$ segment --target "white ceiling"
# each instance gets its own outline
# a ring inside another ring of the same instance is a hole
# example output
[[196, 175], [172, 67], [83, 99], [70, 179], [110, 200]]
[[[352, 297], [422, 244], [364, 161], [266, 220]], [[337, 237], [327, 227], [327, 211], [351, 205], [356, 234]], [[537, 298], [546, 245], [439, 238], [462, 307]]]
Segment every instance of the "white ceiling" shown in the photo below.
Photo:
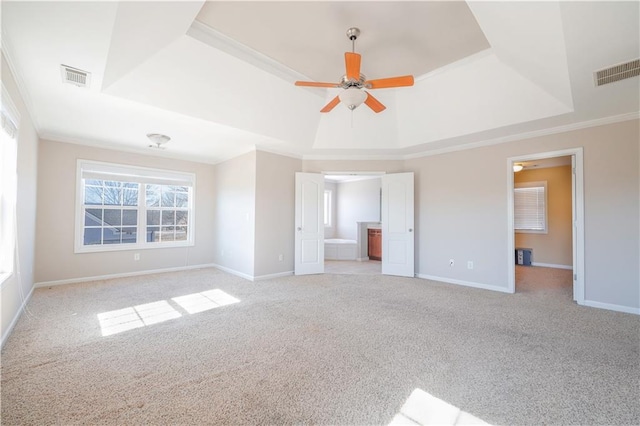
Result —
[[345, 72], [344, 51], [352, 51], [352, 44], [345, 33], [349, 27], [359, 27], [362, 33], [355, 43], [356, 51], [362, 55], [362, 72], [370, 79], [410, 74], [421, 75], [490, 47], [483, 33], [466, 3], [462, 1], [440, 2], [259, 2], [223, 2], [213, 1], [205, 4], [196, 18], [199, 22], [252, 49], [259, 52], [315, 81], [337, 82]]
[[[640, 57], [640, 2], [249, 2], [2, 2], [2, 48], [11, 66], [42, 137], [123, 150], [215, 163], [256, 148], [308, 158], [402, 158], [507, 141], [531, 135], [638, 117], [640, 85], [637, 77], [597, 88], [593, 85], [593, 71]], [[363, 55], [363, 71], [370, 79], [412, 73], [417, 79], [414, 87], [376, 90], [374, 94], [388, 109], [377, 115], [363, 105], [352, 113], [340, 105], [327, 115], [318, 111], [340, 91], [336, 89], [312, 89], [293, 86], [295, 79], [335, 81], [344, 73], [343, 52], [352, 50], [344, 32], [352, 25], [363, 30], [355, 49]], [[60, 63], [92, 72], [91, 88], [81, 89], [61, 83]], [[147, 149], [146, 133], [165, 133], [172, 138], [165, 151]]]

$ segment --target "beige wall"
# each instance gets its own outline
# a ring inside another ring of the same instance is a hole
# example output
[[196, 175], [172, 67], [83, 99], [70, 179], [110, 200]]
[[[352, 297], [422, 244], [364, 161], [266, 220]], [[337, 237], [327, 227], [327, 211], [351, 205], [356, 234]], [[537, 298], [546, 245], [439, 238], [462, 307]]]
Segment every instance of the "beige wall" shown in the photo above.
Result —
[[[155, 157], [45, 140], [41, 140], [38, 167], [38, 199], [37, 214], [36, 265], [35, 282], [46, 282], [152, 270], [176, 267], [210, 264], [213, 260], [214, 235], [212, 218], [214, 214], [214, 166], [205, 164]], [[184, 247], [74, 254], [74, 226], [76, 214], [76, 167], [78, 159], [83, 159], [196, 173], [195, 204], [195, 247]], [[134, 261], [134, 253], [140, 253], [140, 261]]]
[[515, 183], [536, 182], [547, 181], [547, 234], [523, 233], [515, 232], [515, 247], [525, 247], [533, 249], [533, 261], [537, 264], [541, 263], [549, 265], [572, 266], [573, 262], [572, 239], [572, 178], [571, 165], [566, 166], [527, 170], [513, 174]]
[[20, 308], [34, 286], [34, 266], [36, 214], [37, 173], [38, 151], [38, 138], [35, 127], [19, 91], [14, 78], [3, 54], [1, 60], [1, 72], [2, 82], [20, 115], [19, 132], [17, 138], [17, 233], [16, 238], [17, 250], [14, 262], [14, 271], [18, 272], [1, 284], [0, 290], [1, 310], [1, 329], [3, 346], [8, 336], [11, 328], [21, 313]]
[[[638, 119], [623, 122], [463, 151], [413, 159], [406, 162], [406, 169], [416, 173], [416, 266], [420, 274], [507, 288], [507, 259], [514, 256], [508, 252], [508, 239], [514, 236], [507, 233], [507, 158], [570, 148], [584, 147], [585, 257], [585, 297], [587, 301], [638, 309], [640, 305], [640, 272], [638, 268], [640, 253], [640, 228], [638, 218], [640, 214], [639, 157], [640, 139]], [[474, 260], [474, 270], [465, 269], [467, 260]], [[456, 260], [455, 268], [448, 267], [450, 257]]]
[[[254, 257], [255, 261], [254, 277], [259, 277], [267, 275], [292, 272], [294, 268], [294, 229], [295, 173], [302, 169], [302, 160], [264, 152], [257, 150], [256, 181], [255, 249]], [[279, 261], [279, 255], [283, 255], [283, 260]]]
[[303, 172], [318, 173], [325, 171], [355, 171], [384, 172], [391, 173], [404, 171], [404, 161], [398, 160], [390, 160], [386, 161], [380, 160], [364, 160], [360, 161], [342, 160], [303, 160]]
[[208, 216], [208, 220], [214, 228], [214, 244], [212, 252], [215, 264], [227, 268], [248, 278], [254, 276], [255, 228], [256, 174], [256, 150], [216, 165], [213, 180], [216, 186], [211, 198], [215, 200], [215, 210], [213, 214]]
[[337, 238], [357, 240], [357, 222], [380, 222], [380, 201], [381, 178], [376, 178], [351, 182], [342, 182], [337, 185]]

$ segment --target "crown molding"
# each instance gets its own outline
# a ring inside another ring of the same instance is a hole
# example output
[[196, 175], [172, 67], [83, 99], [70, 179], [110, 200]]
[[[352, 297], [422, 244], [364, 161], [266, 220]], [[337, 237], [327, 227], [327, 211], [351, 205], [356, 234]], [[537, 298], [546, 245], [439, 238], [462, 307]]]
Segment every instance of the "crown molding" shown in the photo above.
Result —
[[253, 151], [261, 151], [305, 161], [402, 161], [438, 155], [511, 142], [562, 133], [637, 119], [640, 119], [640, 112], [628, 113], [544, 129], [470, 143], [432, 150], [425, 150], [421, 152], [412, 154], [354, 154], [350, 155], [338, 154], [315, 155], [311, 154], [299, 154], [284, 150], [254, 146], [250, 147], [242, 152], [234, 154], [228, 157], [219, 158], [209, 161], [203, 161], [201, 157], [193, 157], [186, 155], [176, 155], [172, 153], [167, 153], [160, 155], [156, 152], [151, 152], [141, 149], [123, 146], [114, 147], [110, 142], [75, 138], [48, 132], [41, 134], [40, 138], [59, 142], [90, 146], [98, 148], [169, 158], [173, 158], [181, 160], [214, 165], [224, 162]]
[[316, 161], [401, 161], [405, 159], [405, 155], [397, 154], [382, 154], [378, 155], [372, 154], [368, 155], [362, 154], [345, 155], [338, 154], [316, 155], [310, 154], [312, 155], [303, 155], [303, 160]]
[[[238, 59], [253, 65], [262, 70], [278, 77], [292, 84], [298, 80], [311, 80], [310, 78], [251, 48], [233, 39], [201, 22], [194, 20], [191, 26], [187, 31], [187, 35], [199, 41], [228, 54]], [[321, 97], [325, 97], [326, 90], [313, 90], [306, 88], [309, 92]]]
[[147, 148], [140, 148], [129, 146], [124, 146], [120, 145], [114, 146], [111, 142], [85, 138], [78, 138], [45, 131], [38, 137], [42, 140], [65, 143], [120, 152], [125, 152], [148, 156], [185, 161], [204, 164], [213, 165], [224, 160], [214, 159], [216, 160], [203, 160], [201, 156], [181, 155], [169, 151], [154, 150]]
[[585, 121], [550, 128], [527, 132], [465, 144], [444, 148], [424, 151], [419, 153], [405, 155], [402, 157], [406, 160], [460, 151], [482, 147], [513, 142], [521, 140], [551, 135], [600, 126], [637, 119], [640, 119], [640, 111]]
[[303, 160], [303, 155], [295, 153], [289, 151], [274, 149], [275, 148], [256, 146], [254, 150], [273, 154], [292, 158], [294, 159]]
[[15, 59], [13, 45], [8, 35], [3, 28], [1, 35], [1, 49], [18, 89], [36, 132], [39, 134], [41, 127], [32, 99], [25, 83], [22, 77], [23, 74], [20, 69]]

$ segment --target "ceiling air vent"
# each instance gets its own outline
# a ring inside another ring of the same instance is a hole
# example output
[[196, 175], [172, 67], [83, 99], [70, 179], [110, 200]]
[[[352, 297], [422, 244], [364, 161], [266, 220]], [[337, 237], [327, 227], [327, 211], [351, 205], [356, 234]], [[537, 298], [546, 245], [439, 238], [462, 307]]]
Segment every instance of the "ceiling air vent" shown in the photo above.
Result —
[[640, 58], [635, 60], [620, 64], [601, 70], [594, 72], [595, 85], [600, 86], [640, 75]]
[[78, 69], [64, 65], [61, 65], [61, 70], [63, 83], [72, 84], [79, 87], [88, 87], [90, 82], [90, 78], [91, 74], [89, 72]]

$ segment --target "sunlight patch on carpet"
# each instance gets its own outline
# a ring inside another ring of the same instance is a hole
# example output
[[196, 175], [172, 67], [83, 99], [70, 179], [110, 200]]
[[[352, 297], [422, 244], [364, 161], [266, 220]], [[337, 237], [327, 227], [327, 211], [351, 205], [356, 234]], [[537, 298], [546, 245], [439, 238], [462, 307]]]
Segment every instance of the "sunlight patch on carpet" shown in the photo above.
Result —
[[240, 300], [218, 289], [203, 292], [172, 298], [172, 300], [178, 304], [189, 313], [192, 314], [231, 304], [240, 302]]
[[[182, 317], [181, 313], [166, 300], [153, 302], [102, 313], [97, 315], [101, 328], [102, 336], [107, 336]], [[219, 289], [216, 289], [177, 297], [170, 299], [189, 314], [194, 314], [215, 308], [240, 302], [240, 300]]]
[[440, 399], [421, 389], [416, 388], [411, 394], [403, 406], [398, 414], [394, 417], [389, 426], [409, 425], [414, 426], [418, 425], [422, 426], [433, 425], [489, 425], [486, 422]]
[[98, 314], [98, 316], [103, 336], [107, 336], [157, 323], [162, 322], [182, 316], [179, 312], [169, 305], [167, 301], [159, 301], [151, 303], [144, 304], [113, 311]]

